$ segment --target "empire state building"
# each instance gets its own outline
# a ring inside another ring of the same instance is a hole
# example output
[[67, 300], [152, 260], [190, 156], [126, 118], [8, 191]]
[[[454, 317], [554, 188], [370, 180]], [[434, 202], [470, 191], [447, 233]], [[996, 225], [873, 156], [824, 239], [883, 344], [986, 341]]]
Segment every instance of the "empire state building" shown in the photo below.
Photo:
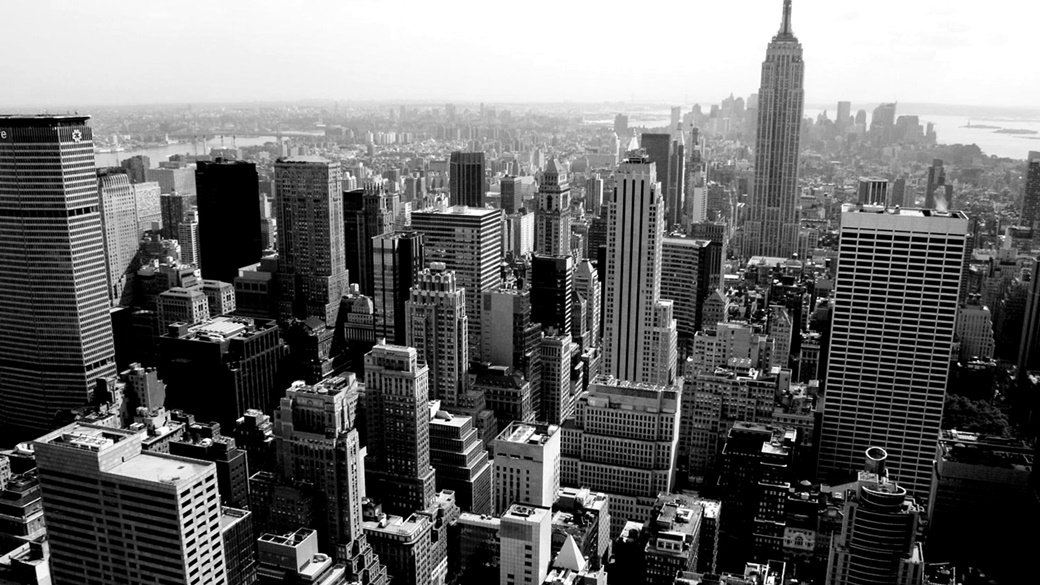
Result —
[[798, 196], [798, 172], [799, 142], [804, 99], [802, 46], [791, 31], [791, 0], [785, 0], [781, 28], [769, 44], [762, 68], [755, 147], [755, 173], [748, 218], [744, 226], [744, 256], [757, 255], [788, 258], [798, 249], [799, 223]]

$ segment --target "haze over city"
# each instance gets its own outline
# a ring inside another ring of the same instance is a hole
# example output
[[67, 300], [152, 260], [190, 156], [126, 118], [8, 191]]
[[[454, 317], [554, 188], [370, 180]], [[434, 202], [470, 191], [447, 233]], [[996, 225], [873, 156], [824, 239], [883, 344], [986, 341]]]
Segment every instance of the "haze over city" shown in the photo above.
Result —
[[[761, 54], [776, 29], [777, 1], [762, 0], [734, 2], [643, 1], [559, 2], [540, 0], [511, 3], [464, 0], [453, 2], [351, 0], [157, 3], [103, 0], [90, 1], [5, 2], [0, 48], [0, 105], [72, 107], [187, 102], [241, 102], [314, 99], [521, 102], [703, 102], [733, 93], [746, 96], [758, 88]], [[1040, 105], [1040, 68], [1030, 65], [1040, 4], [1016, 0], [921, 2], [889, 0], [862, 3], [802, 0], [796, 6], [793, 29], [805, 46], [807, 104], [820, 104], [845, 99], [869, 103], [889, 101], [1016, 107]], [[62, 25], [46, 25], [59, 15]]]
[[1040, 202], [1040, 83], [1030, 62], [1040, 10], [1014, 2], [756, 0], [741, 2], [306, 2], [43, 2], [4, 5], [0, 38], [0, 585], [1008, 585], [1033, 582], [1040, 539]]

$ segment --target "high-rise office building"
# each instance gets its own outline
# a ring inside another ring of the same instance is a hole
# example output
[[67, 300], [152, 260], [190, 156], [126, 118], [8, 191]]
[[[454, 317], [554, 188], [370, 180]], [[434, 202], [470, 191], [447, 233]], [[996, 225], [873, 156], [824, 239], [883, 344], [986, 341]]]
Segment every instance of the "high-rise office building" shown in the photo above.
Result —
[[275, 164], [277, 221], [279, 225], [293, 228], [282, 230], [278, 238], [280, 296], [278, 306], [279, 319], [318, 317], [330, 326], [336, 323], [341, 299], [349, 291], [343, 239], [343, 199], [339, 163], [312, 156], [279, 159]]
[[449, 166], [450, 205], [455, 206], [460, 205], [480, 208], [484, 207], [486, 194], [488, 187], [485, 171], [485, 154], [481, 152], [452, 152], [450, 157]]
[[186, 410], [204, 421], [216, 421], [225, 429], [234, 429], [236, 420], [251, 408], [269, 412], [282, 390], [277, 386], [289, 349], [281, 337], [275, 321], [236, 317], [217, 317], [195, 325], [182, 323], [172, 328], [158, 340], [161, 358], [159, 369], [161, 376], [171, 390], [169, 406]]
[[835, 125], [840, 129], [845, 129], [850, 125], [851, 109], [851, 103], [847, 101], [839, 101], [837, 105]]
[[138, 230], [141, 235], [150, 230], [161, 229], [162, 224], [161, 195], [160, 187], [157, 182], [133, 183], [134, 196], [137, 208]]
[[5, 210], [0, 216], [0, 356], [0, 427], [8, 431], [44, 431], [53, 427], [54, 414], [59, 410], [76, 408], [86, 403], [97, 379], [116, 375], [104, 250], [104, 238], [91, 130], [85, 116], [0, 116], [0, 206]]
[[186, 215], [182, 221], [178, 223], [177, 230], [177, 240], [181, 248], [181, 256], [180, 260], [182, 264], [190, 265], [200, 269], [202, 268], [201, 260], [200, 239], [200, 224], [198, 218], [198, 212], [195, 210], [191, 210]]
[[573, 273], [574, 291], [577, 297], [585, 302], [586, 307], [585, 316], [586, 322], [583, 328], [584, 334], [578, 340], [584, 350], [593, 347], [598, 347], [600, 343], [601, 299], [601, 286], [596, 269], [590, 260], [585, 259], [579, 263]]
[[924, 208], [929, 209], [936, 209], [937, 203], [937, 198], [941, 200], [945, 197], [945, 190], [946, 180], [944, 164], [941, 159], [934, 159], [932, 164], [928, 169], [925, 197]]
[[136, 155], [120, 161], [120, 166], [126, 170], [132, 184], [147, 182], [146, 172], [151, 166], [151, 162], [150, 157], [143, 155]]
[[516, 504], [509, 507], [501, 517], [499, 570], [500, 574], [499, 583], [503, 585], [540, 585], [544, 580], [549, 570], [551, 545], [551, 528], [552, 512], [550, 508]]
[[526, 420], [525, 415], [535, 416], [540, 410], [541, 358], [540, 340], [542, 336], [542, 327], [533, 321], [530, 296], [530, 291], [510, 287], [502, 287], [497, 290], [485, 292], [482, 301], [481, 343], [483, 360], [494, 365], [510, 367], [529, 383], [527, 395], [513, 395], [520, 401], [511, 401], [512, 407], [505, 409], [496, 408], [496, 415], [502, 421], [507, 409], [511, 414], [503, 419]]
[[405, 321], [406, 315], [405, 304], [410, 295], [410, 291], [418, 279], [418, 274], [425, 266], [423, 234], [419, 232], [397, 232], [383, 234], [372, 239], [372, 255], [374, 323], [376, 339], [385, 338], [388, 342], [401, 345], [405, 343], [406, 328]]
[[882, 103], [875, 108], [871, 116], [869, 132], [873, 135], [884, 145], [891, 143], [894, 136], [894, 132], [896, 119], [896, 103]]
[[908, 206], [913, 207], [914, 205], [912, 193], [909, 201], [907, 198], [908, 191], [907, 193], [906, 176], [895, 179], [893, 183], [889, 205], [893, 207], [899, 206], [900, 207]]
[[351, 190], [344, 193], [344, 238], [347, 270], [352, 281], [360, 286], [361, 293], [370, 296], [374, 295], [373, 238], [394, 232], [395, 209], [399, 206], [399, 195], [387, 193], [382, 184], [370, 183], [362, 189]]
[[511, 215], [515, 213], [520, 209], [524, 207], [522, 184], [518, 177], [514, 176], [506, 176], [501, 179], [500, 184], [500, 206], [506, 215]]
[[113, 306], [129, 306], [132, 300], [132, 277], [136, 270], [134, 266], [139, 244], [135, 199], [129, 176], [123, 169], [98, 169], [98, 189], [103, 230], [105, 255], [107, 269], [109, 298]]
[[770, 43], [762, 69], [761, 84], [758, 96], [758, 116], [755, 143], [755, 171], [748, 218], [744, 225], [744, 257], [756, 255], [787, 258], [798, 249], [799, 218], [798, 205], [799, 149], [804, 97], [802, 47], [791, 29], [791, 1], [785, 0], [781, 27]]
[[917, 539], [919, 526], [924, 510], [902, 485], [889, 479], [886, 472], [887, 453], [882, 448], [872, 447], [865, 451], [866, 463], [853, 482], [833, 487], [833, 491], [844, 495], [843, 523], [840, 532], [834, 535], [829, 553], [826, 583], [830, 585], [871, 585], [881, 583], [896, 585], [921, 584], [924, 570], [924, 556], [921, 543]]
[[192, 196], [197, 195], [196, 173], [194, 169], [182, 164], [160, 163], [160, 168], [150, 168], [145, 171], [146, 181], [157, 183], [161, 193], [179, 193]]
[[[200, 266], [205, 277], [226, 282], [233, 282], [240, 268], [260, 262], [264, 248], [261, 236], [259, 181], [256, 165], [250, 162], [226, 160], [219, 158], [212, 162], [200, 161], [195, 174], [196, 180], [198, 214], [201, 218], [199, 225]], [[288, 224], [280, 224], [291, 228], [285, 236], [290, 237], [293, 232], [302, 231], [301, 217], [290, 216]]]
[[645, 156], [630, 158], [618, 167], [613, 200], [607, 205], [608, 237], [604, 304], [604, 371], [618, 379], [649, 383], [670, 384], [675, 379], [677, 343], [676, 323], [672, 315], [673, 303], [660, 296], [662, 247], [664, 236], [664, 201], [654, 166]]
[[367, 487], [388, 513], [407, 515], [418, 510], [424, 510], [433, 503], [435, 492], [435, 473], [430, 463], [430, 445], [429, 366], [418, 361], [418, 353], [415, 348], [395, 345], [377, 344], [365, 357], [365, 404], [368, 453], [366, 459]]
[[658, 180], [661, 184], [662, 195], [665, 201], [665, 224], [667, 228], [679, 223], [682, 215], [682, 198], [685, 181], [685, 155], [682, 141], [674, 141], [671, 133], [663, 134], [643, 133], [640, 140], [640, 146], [645, 150], [650, 162], [656, 165]]
[[688, 346], [692, 343], [694, 335], [701, 330], [701, 320], [704, 302], [712, 291], [717, 290], [721, 285], [722, 263], [722, 245], [717, 242], [681, 237], [677, 234], [664, 238], [662, 248], [661, 275], [661, 298], [672, 300], [680, 345]]
[[659, 493], [671, 492], [675, 484], [675, 464], [679, 435], [682, 392], [678, 387], [629, 382], [602, 375], [592, 380], [587, 393], [579, 397], [573, 426], [569, 423], [561, 428], [561, 484], [573, 487], [585, 487], [608, 494], [610, 498], [612, 536], [617, 536], [627, 520], [638, 521], [648, 517]]
[[880, 205], [884, 206], [888, 204], [888, 182], [886, 179], [873, 177], [860, 177], [858, 184], [858, 204]]
[[574, 258], [570, 255], [548, 256], [537, 254], [531, 258], [531, 284], [530, 288], [531, 308], [531, 320], [542, 325], [543, 329], [553, 328], [560, 334], [571, 334], [573, 293], [573, 278]]
[[166, 239], [177, 239], [179, 232], [178, 228], [180, 223], [192, 205], [194, 198], [193, 196], [177, 193], [164, 193], [160, 195], [160, 210], [162, 226], [161, 233], [162, 237]]
[[541, 373], [540, 378], [540, 395], [541, 403], [539, 420], [555, 424], [561, 424], [573, 415], [575, 406], [575, 393], [572, 387], [572, 356], [578, 349], [569, 334], [558, 332], [550, 328], [541, 339], [540, 346]]
[[513, 422], [494, 440], [495, 514], [502, 514], [514, 503], [551, 507], [561, 483], [561, 434], [559, 425], [539, 423]]
[[548, 163], [539, 185], [536, 204], [535, 251], [538, 254], [554, 256], [565, 256], [571, 253], [570, 240], [571, 234], [570, 187], [565, 173], [561, 170], [557, 161], [554, 157]]
[[386, 572], [368, 544], [363, 530], [362, 501], [364, 494], [364, 459], [355, 422], [357, 412], [358, 384], [351, 374], [348, 379], [333, 379], [331, 384], [306, 385], [298, 382], [288, 389], [275, 414], [275, 426], [277, 461], [281, 477], [286, 480], [309, 482], [323, 500], [324, 517], [318, 520], [320, 541], [324, 550], [349, 567], [347, 578], [359, 580], [366, 571], [369, 584], [378, 585], [386, 583]]
[[445, 269], [444, 264], [435, 262], [419, 273], [417, 281], [406, 304], [406, 345], [418, 350], [418, 359], [429, 366], [429, 399], [443, 400], [445, 408], [459, 407], [465, 373], [469, 364], [468, 321], [464, 291], [458, 287], [454, 272]]
[[461, 510], [478, 514], [494, 514], [494, 504], [492, 497], [492, 467], [486, 447], [480, 439], [472, 418], [468, 416], [456, 416], [444, 411], [439, 410], [432, 415], [429, 426], [430, 444], [430, 459], [436, 475], [436, 489], [441, 490], [450, 490], [454, 492], [457, 504]]
[[1020, 225], [1035, 228], [1037, 222], [1040, 221], [1040, 152], [1034, 151], [1030, 151], [1028, 155], [1027, 162], [1026, 182], [1021, 217], [1019, 223]]
[[848, 204], [842, 214], [838, 265], [827, 374], [827, 406], [823, 416], [819, 464], [820, 477], [839, 480], [853, 475], [865, 449], [880, 445], [895, 455], [888, 465], [897, 480], [913, 494], [923, 498], [929, 490], [951, 358], [969, 220], [960, 212], [942, 213], [930, 210], [867, 207], [859, 209]]
[[470, 357], [480, 357], [481, 297], [485, 291], [497, 289], [502, 283], [501, 264], [503, 257], [502, 234], [502, 211], [469, 207], [453, 207], [446, 209], [412, 213], [412, 229], [424, 234], [425, 257], [428, 266], [434, 262], [443, 262], [447, 269], [455, 272], [458, 286], [465, 289], [469, 331]]
[[227, 583], [216, 472], [212, 463], [176, 456], [142, 452], [143, 433], [97, 426], [74, 423], [36, 439], [34, 449], [42, 492], [52, 575], [55, 584], [84, 584], [99, 585], [168, 583], [172, 584]]

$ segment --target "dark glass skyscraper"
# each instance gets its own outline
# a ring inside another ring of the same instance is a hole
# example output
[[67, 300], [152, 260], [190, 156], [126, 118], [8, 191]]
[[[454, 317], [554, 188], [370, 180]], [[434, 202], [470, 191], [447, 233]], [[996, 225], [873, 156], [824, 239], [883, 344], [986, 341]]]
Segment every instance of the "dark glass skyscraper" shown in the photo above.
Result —
[[0, 430], [37, 432], [51, 429], [56, 411], [79, 407], [88, 401], [96, 379], [116, 375], [100, 207], [91, 128], [86, 123], [88, 116], [0, 116]]
[[763, 63], [759, 94], [757, 130], [755, 144], [755, 161], [754, 182], [748, 219], [744, 227], [744, 256], [762, 255], [773, 257], [788, 257], [797, 250], [799, 227], [798, 201], [799, 143], [804, 97], [802, 47], [791, 30], [791, 1], [785, 0], [781, 27], [768, 46], [766, 59]]
[[450, 202], [451, 206], [462, 205], [474, 207], [484, 207], [485, 197], [488, 187], [485, 175], [485, 156], [483, 152], [453, 152], [450, 157], [449, 170], [450, 192]]
[[238, 269], [259, 262], [262, 256], [260, 205], [258, 175], [255, 163], [227, 160], [219, 158], [212, 162], [199, 161], [196, 172], [197, 205], [199, 213], [199, 251], [204, 277], [231, 283], [238, 275]]

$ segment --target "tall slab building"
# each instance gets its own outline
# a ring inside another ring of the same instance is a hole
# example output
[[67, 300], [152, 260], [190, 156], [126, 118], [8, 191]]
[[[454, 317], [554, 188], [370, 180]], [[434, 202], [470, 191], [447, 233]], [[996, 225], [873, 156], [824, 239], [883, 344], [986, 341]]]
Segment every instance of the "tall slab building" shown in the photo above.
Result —
[[279, 226], [292, 227], [281, 231], [278, 238], [280, 295], [278, 305], [278, 319], [318, 317], [330, 326], [336, 323], [341, 299], [349, 290], [344, 243], [343, 197], [339, 164], [314, 155], [279, 159], [275, 164], [277, 221]]
[[503, 257], [503, 214], [502, 210], [459, 206], [448, 208], [412, 213], [412, 229], [424, 233], [425, 259], [428, 266], [437, 261], [444, 263], [447, 269], [455, 272], [458, 286], [465, 289], [466, 305], [469, 330], [469, 355], [475, 358], [480, 356], [481, 298], [484, 292], [497, 289], [502, 283], [501, 264]]
[[892, 477], [917, 497], [926, 497], [930, 487], [955, 332], [959, 292], [969, 224], [964, 213], [902, 208], [858, 207], [847, 205], [842, 215], [834, 310], [827, 374], [827, 403], [822, 424], [819, 469], [821, 480], [835, 482], [853, 478], [868, 447], [881, 447], [893, 455], [888, 464]]
[[481, 152], [453, 152], [450, 157], [449, 166], [450, 198], [451, 205], [460, 205], [483, 208], [488, 185], [485, 176], [485, 154]]
[[677, 324], [672, 315], [673, 301], [660, 299], [662, 248], [665, 230], [665, 203], [654, 165], [646, 156], [630, 158], [619, 166], [616, 176], [613, 201], [607, 204], [608, 236], [604, 305], [604, 372], [620, 380], [670, 385], [676, 376]]
[[804, 100], [802, 46], [791, 30], [791, 0], [785, 0], [781, 27], [768, 46], [766, 59], [763, 63], [758, 101], [758, 115], [755, 145], [755, 162], [754, 181], [748, 218], [744, 225], [744, 256], [790, 257], [798, 248], [799, 220], [799, 199], [798, 188], [800, 135]]
[[[214, 161], [199, 161], [195, 177], [198, 213], [201, 219], [198, 223], [198, 250], [199, 264], [206, 278], [231, 283], [237, 277], [239, 268], [259, 262], [263, 254], [259, 186], [259, 178], [255, 163], [218, 158]], [[180, 233], [174, 232], [174, 237], [179, 237]], [[183, 215], [177, 220], [183, 220]]]
[[406, 516], [418, 510], [424, 510], [433, 503], [435, 495], [435, 473], [430, 461], [430, 444], [429, 367], [418, 360], [416, 348], [394, 345], [378, 344], [365, 357], [367, 446], [366, 469], [373, 495], [388, 513]]
[[97, 379], [116, 375], [101, 214], [91, 129], [87, 124], [88, 116], [0, 116], [0, 357], [0, 429], [14, 433], [50, 430], [57, 411], [81, 406], [87, 402]]
[[228, 582], [221, 528], [221, 515], [216, 466], [208, 461], [142, 451], [142, 433], [75, 423], [38, 438], [34, 444], [44, 506], [53, 583], [101, 585], [166, 583], [172, 585], [202, 583], [222, 585]]

